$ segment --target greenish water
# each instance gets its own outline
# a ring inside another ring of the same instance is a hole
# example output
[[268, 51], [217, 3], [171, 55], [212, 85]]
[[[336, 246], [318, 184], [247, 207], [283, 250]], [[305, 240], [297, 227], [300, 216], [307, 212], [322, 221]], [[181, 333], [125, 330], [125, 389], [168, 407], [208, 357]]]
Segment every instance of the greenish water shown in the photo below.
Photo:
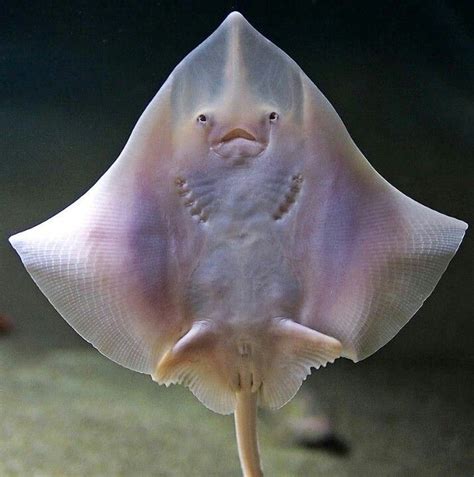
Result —
[[[186, 390], [180, 387], [161, 388], [146, 377], [121, 368], [90, 349], [56, 349], [30, 352], [13, 336], [2, 339], [0, 350], [0, 476], [240, 476], [232, 416], [219, 416], [207, 410]], [[473, 393], [468, 369], [428, 366], [413, 367], [386, 363], [382, 366], [374, 360], [357, 366], [342, 361], [321, 371], [307, 384], [309, 392], [314, 388], [332, 417], [337, 430], [352, 447], [347, 456], [299, 448], [294, 444], [289, 430], [292, 418], [302, 416], [298, 399], [277, 412], [260, 415], [261, 448], [266, 476], [469, 476], [473, 471], [472, 422]]]

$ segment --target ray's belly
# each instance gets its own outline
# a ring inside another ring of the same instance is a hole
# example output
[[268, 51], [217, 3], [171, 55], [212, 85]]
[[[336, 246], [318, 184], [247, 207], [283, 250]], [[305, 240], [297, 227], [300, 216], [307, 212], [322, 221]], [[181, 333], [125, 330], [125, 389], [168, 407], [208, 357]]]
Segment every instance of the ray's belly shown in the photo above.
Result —
[[192, 273], [187, 292], [186, 300], [189, 310], [195, 319], [207, 319], [254, 323], [256, 321], [270, 319], [278, 316], [293, 317], [297, 314], [301, 296], [301, 287], [284, 254], [283, 246], [269, 223], [258, 223], [248, 224], [235, 222], [222, 231], [212, 234], [202, 253], [197, 266]]
[[267, 169], [250, 171], [245, 169], [230, 170], [224, 177], [220, 174], [190, 177], [188, 181], [183, 181], [178, 185], [181, 195], [188, 198], [205, 219], [202, 231], [206, 236], [199, 258], [186, 287], [185, 300], [186, 309], [192, 320], [201, 319], [254, 322], [280, 316], [296, 318], [301, 300], [302, 288], [286, 255], [281, 233], [282, 218], [287, 220], [302, 184], [302, 176], [293, 172], [275, 169], [270, 174]]

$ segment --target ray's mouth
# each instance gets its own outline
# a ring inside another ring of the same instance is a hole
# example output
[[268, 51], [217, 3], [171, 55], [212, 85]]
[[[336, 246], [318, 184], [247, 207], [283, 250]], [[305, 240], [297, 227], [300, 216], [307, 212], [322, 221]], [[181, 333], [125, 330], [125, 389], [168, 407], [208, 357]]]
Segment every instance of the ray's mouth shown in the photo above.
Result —
[[234, 128], [223, 136], [218, 142], [211, 147], [214, 152], [221, 157], [226, 158], [239, 158], [254, 157], [262, 153], [266, 146], [266, 144], [259, 141], [257, 139], [254, 135], [242, 128]]
[[239, 139], [237, 138], [245, 139], [251, 141], [256, 141], [256, 139], [252, 134], [241, 128], [235, 128], [222, 137], [221, 141], [222, 143], [230, 141], [234, 139]]

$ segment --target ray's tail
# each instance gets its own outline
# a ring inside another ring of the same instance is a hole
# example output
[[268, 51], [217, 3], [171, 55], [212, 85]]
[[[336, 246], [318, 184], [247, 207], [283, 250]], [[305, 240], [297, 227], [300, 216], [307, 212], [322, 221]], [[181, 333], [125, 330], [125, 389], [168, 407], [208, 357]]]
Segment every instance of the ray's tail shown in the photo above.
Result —
[[245, 383], [249, 385], [241, 384], [241, 388], [236, 394], [236, 407], [234, 413], [235, 425], [238, 449], [241, 466], [244, 477], [263, 477], [260, 461], [260, 457], [258, 445], [257, 426], [257, 400], [258, 392], [252, 391], [252, 387], [251, 383]]

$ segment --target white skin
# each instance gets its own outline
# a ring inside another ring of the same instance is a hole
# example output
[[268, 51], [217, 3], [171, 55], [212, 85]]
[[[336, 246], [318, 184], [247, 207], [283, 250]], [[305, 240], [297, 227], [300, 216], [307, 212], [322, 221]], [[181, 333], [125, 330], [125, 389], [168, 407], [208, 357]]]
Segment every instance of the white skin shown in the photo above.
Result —
[[371, 355], [394, 336], [429, 296], [461, 242], [467, 224], [424, 207], [403, 195], [376, 173], [356, 147], [334, 109], [293, 60], [254, 30], [240, 14], [233, 12], [208, 39], [181, 62], [144, 112], [118, 160], [82, 198], [48, 221], [10, 239], [37, 284], [64, 318], [102, 353], [123, 366], [151, 375], [160, 384], [180, 383], [188, 386], [201, 402], [218, 413], [235, 413], [237, 439], [243, 472], [246, 477], [262, 476], [256, 434], [256, 405], [276, 410], [291, 399], [311, 370], [342, 356], [357, 361]]

